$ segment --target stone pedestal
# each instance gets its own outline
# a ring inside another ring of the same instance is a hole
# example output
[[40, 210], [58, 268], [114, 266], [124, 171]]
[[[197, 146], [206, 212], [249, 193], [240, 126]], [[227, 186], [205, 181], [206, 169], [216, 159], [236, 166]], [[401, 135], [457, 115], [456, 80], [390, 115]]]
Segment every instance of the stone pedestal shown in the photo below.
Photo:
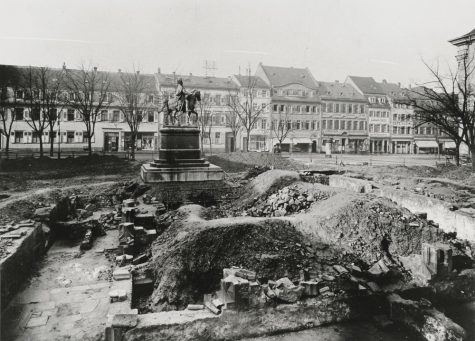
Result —
[[141, 177], [144, 182], [153, 185], [154, 195], [163, 201], [173, 201], [180, 202], [195, 201], [190, 199], [191, 197], [202, 196], [208, 197], [213, 196], [213, 189], [217, 189], [221, 187], [224, 178], [224, 174], [221, 168], [211, 164], [201, 157], [199, 136], [200, 132], [197, 127], [184, 127], [166, 126], [160, 130], [160, 141], [159, 158], [148, 164], [144, 164], [141, 169]]

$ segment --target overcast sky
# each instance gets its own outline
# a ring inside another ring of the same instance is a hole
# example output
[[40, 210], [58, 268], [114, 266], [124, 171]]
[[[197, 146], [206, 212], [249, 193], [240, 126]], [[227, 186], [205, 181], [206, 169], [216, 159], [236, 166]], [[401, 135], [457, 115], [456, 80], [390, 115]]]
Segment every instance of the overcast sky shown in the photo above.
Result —
[[455, 64], [456, 48], [446, 41], [475, 29], [475, 1], [471, 0], [238, 0], [186, 0], [181, 1], [123, 0], [0, 0], [3, 4], [0, 22], [0, 63], [9, 64], [61, 67], [64, 61], [70, 67], [78, 67], [83, 63], [96, 65], [101, 69], [113, 70], [138, 68], [144, 72], [155, 72], [159, 66], [163, 72], [204, 74], [204, 60], [215, 61], [217, 68], [214, 75], [225, 76], [242, 72], [250, 65], [253, 72], [260, 61], [267, 65], [309, 67], [317, 80], [332, 81], [338, 79], [343, 82], [347, 75], [372, 76], [379, 81], [383, 79], [404, 84], [421, 82], [429, 78], [421, 59], [432, 63]]

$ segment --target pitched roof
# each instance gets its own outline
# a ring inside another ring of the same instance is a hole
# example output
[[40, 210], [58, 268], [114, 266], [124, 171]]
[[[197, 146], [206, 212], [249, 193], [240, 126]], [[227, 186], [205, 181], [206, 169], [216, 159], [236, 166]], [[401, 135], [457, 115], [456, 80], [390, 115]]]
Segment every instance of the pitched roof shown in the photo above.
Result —
[[365, 94], [380, 94], [384, 95], [385, 93], [379, 84], [371, 77], [366, 77], [351, 76], [347, 77], [350, 78], [353, 82], [360, 90], [362, 92]]
[[389, 83], [385, 81], [378, 83], [384, 92], [387, 96], [394, 100], [401, 100], [406, 99], [405, 92], [403, 88], [401, 88], [399, 84], [393, 83]]
[[183, 79], [183, 84], [186, 88], [191, 89], [195, 88], [198, 89], [218, 89], [227, 90], [234, 89], [238, 86], [229, 78], [217, 77], [205, 77], [201, 76], [189, 75], [167, 74], [160, 73], [155, 75], [160, 86], [171, 87], [175, 87], [178, 79]]
[[463, 44], [464, 42], [470, 38], [470, 39], [474, 39], [475, 37], [475, 28], [468, 33], [456, 38], [449, 40], [449, 42], [456, 46], [459, 45]]
[[238, 82], [241, 87], [247, 87], [251, 86], [253, 88], [262, 88], [266, 89], [270, 88], [260, 77], [256, 76], [237, 75], [233, 75]]
[[321, 89], [319, 93], [322, 99], [330, 99], [334, 100], [338, 99], [345, 100], [353, 100], [366, 101], [366, 98], [357, 91], [351, 84], [335, 82], [319, 82]]
[[270, 82], [270, 85], [273, 86], [278, 87], [296, 83], [304, 86], [311, 89], [317, 89], [318, 85], [315, 81], [313, 76], [307, 68], [280, 67], [274, 66], [267, 66], [261, 65], [264, 71]]

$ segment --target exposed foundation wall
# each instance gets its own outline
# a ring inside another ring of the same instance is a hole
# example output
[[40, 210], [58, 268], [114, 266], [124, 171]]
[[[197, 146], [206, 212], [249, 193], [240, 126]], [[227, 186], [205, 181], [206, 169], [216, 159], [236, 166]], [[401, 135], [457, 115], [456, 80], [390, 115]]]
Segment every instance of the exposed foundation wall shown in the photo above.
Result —
[[5, 258], [1, 260], [0, 265], [1, 291], [1, 309], [3, 310], [19, 289], [21, 289], [25, 280], [31, 275], [31, 270], [35, 263], [41, 259], [45, 251], [46, 237], [41, 224], [37, 224], [32, 228], [22, 228], [22, 230], [27, 230], [27, 234], [19, 240], [14, 240], [13, 243], [19, 243], [12, 246], [8, 249], [11, 253]]
[[373, 188], [371, 182], [364, 180], [337, 175], [331, 175], [329, 178], [329, 185], [333, 187], [343, 188], [360, 193], [372, 193], [375, 195], [389, 199], [412, 212], [422, 212], [427, 213], [427, 218], [439, 224], [439, 227], [445, 232], [457, 232], [458, 238], [466, 239], [475, 242], [475, 218], [462, 212], [454, 211], [450, 210], [451, 205], [440, 200], [393, 188], [386, 186], [378, 186], [378, 188]]

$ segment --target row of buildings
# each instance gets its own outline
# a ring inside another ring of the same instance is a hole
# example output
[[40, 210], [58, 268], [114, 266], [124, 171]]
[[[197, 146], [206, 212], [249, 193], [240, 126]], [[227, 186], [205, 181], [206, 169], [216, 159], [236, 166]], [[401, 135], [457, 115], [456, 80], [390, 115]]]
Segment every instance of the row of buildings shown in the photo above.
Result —
[[[410, 105], [407, 95], [411, 90], [386, 81], [378, 82], [371, 77], [348, 76], [344, 81], [325, 82], [316, 80], [308, 68], [280, 67], [259, 64], [254, 75], [235, 75], [223, 78], [161, 73], [160, 69], [154, 74], [142, 75], [149, 78], [153, 84], [147, 93], [154, 105], [142, 114], [137, 144], [139, 150], [157, 150], [159, 129], [165, 121], [160, 108], [163, 100], [174, 96], [177, 80], [181, 78], [187, 90], [196, 89], [201, 91], [206, 113], [210, 118], [202, 133], [204, 150], [210, 149], [214, 152], [244, 150], [247, 144], [251, 151], [274, 151], [279, 142], [275, 127], [284, 122], [289, 129], [280, 146], [283, 151], [313, 153], [324, 152], [409, 154], [418, 153], [438, 153], [455, 147], [454, 143], [437, 128], [429, 124], [419, 125], [415, 118], [415, 110]], [[43, 136], [36, 136], [29, 123], [33, 118], [21, 101], [17, 101], [9, 110], [16, 115], [10, 135], [10, 148], [31, 150], [38, 149], [39, 138], [47, 145], [52, 137], [54, 145], [61, 145], [62, 149], [84, 149], [87, 139], [83, 122], [73, 108], [61, 107], [55, 131], [52, 136], [46, 131]], [[128, 148], [129, 128], [117, 103], [112, 100], [98, 117], [92, 144], [95, 151], [121, 151]], [[261, 109], [261, 114], [255, 124], [248, 138], [243, 128], [235, 135], [230, 123], [230, 97], [237, 93], [242, 95], [245, 91], [252, 91], [253, 105]], [[1, 133], [0, 148], [5, 148], [5, 136]]]

